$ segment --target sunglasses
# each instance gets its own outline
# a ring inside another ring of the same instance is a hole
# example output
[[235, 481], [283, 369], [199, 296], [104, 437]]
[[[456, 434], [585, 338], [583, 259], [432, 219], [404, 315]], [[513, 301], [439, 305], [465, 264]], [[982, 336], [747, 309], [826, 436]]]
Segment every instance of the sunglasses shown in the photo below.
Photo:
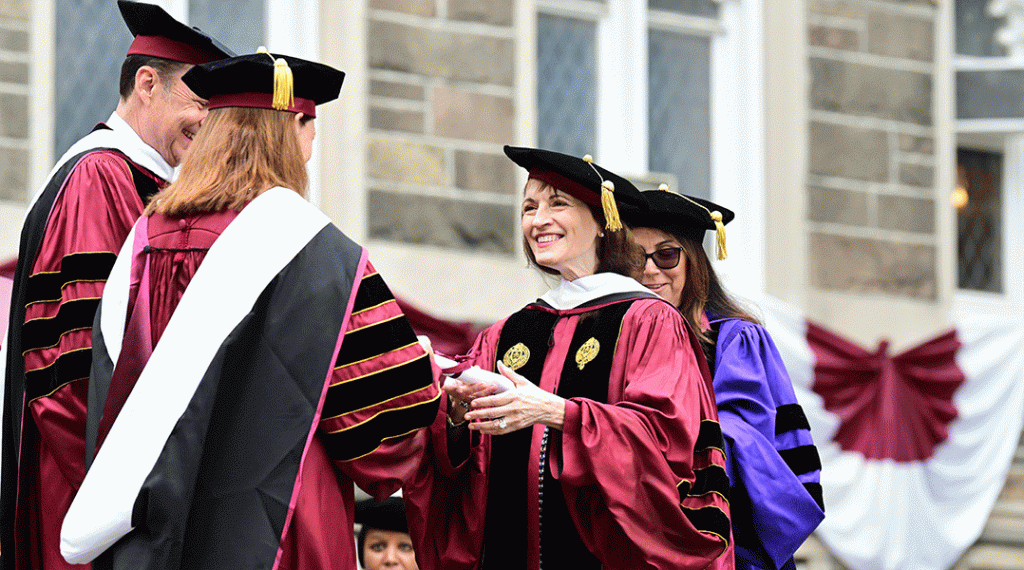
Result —
[[676, 247], [672, 248], [665, 248], [659, 249], [651, 253], [644, 253], [645, 258], [644, 263], [646, 264], [647, 259], [652, 259], [657, 267], [661, 269], [670, 269], [674, 268], [679, 264], [682, 247]]

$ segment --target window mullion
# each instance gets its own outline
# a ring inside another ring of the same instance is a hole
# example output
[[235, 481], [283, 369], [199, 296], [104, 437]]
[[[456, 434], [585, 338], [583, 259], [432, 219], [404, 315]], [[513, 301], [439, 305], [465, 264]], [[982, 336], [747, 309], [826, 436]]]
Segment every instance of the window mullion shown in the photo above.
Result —
[[310, 16], [319, 13], [318, 0], [267, 0], [265, 6], [267, 38], [267, 46], [270, 50], [312, 60], [317, 60], [318, 48], [318, 18]]
[[1024, 162], [1024, 133], [1016, 132], [1005, 137], [1005, 158], [1003, 166], [1003, 207], [1001, 212], [1003, 233], [1002, 237], [1004, 246], [1002, 250], [1003, 290], [1007, 301], [1013, 306], [1022, 307], [1022, 288], [1024, 288], [1024, 269], [1019, 262], [1020, 253], [1024, 248], [1024, 237], [1019, 229], [1020, 221], [1024, 215], [1024, 193], [1019, 190], [1024, 179], [1021, 167]]
[[597, 53], [599, 84], [597, 92], [597, 130], [596, 153], [601, 164], [612, 170], [635, 174], [647, 173], [648, 161], [647, 143], [648, 137], [647, 112], [648, 103], [647, 88], [648, 65], [647, 22], [647, 0], [608, 0], [608, 16], [598, 24]]

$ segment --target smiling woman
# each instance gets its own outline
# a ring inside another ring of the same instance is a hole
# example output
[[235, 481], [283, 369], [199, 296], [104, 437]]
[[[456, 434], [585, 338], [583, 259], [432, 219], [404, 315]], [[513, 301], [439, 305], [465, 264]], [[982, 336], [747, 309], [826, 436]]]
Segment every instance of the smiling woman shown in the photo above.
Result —
[[765, 568], [794, 569], [794, 553], [824, 517], [820, 482], [820, 462], [809, 431], [809, 425], [797, 400], [786, 369], [768, 332], [724, 290], [702, 245], [707, 231], [714, 231], [718, 235], [720, 259], [724, 253], [724, 225], [733, 219], [734, 213], [705, 199], [671, 193], [664, 189], [643, 192], [649, 211], [643, 215], [626, 217], [646, 257], [641, 283], [677, 307], [697, 333], [713, 375], [713, 386], [726, 443], [730, 481], [737, 570], [754, 570]]
[[538, 149], [504, 147], [508, 157], [529, 172], [522, 203], [522, 230], [527, 256], [540, 270], [561, 276], [561, 283], [536, 301], [481, 333], [465, 363], [503, 374], [516, 388], [499, 393], [485, 384], [445, 383], [448, 400], [431, 429], [434, 452], [414, 483], [403, 490], [421, 568], [539, 569], [730, 568], [732, 562], [723, 445], [705, 368], [697, 357], [698, 344], [675, 309], [635, 281], [644, 258], [619, 216], [645, 207], [641, 195], [629, 181], [583, 158]]

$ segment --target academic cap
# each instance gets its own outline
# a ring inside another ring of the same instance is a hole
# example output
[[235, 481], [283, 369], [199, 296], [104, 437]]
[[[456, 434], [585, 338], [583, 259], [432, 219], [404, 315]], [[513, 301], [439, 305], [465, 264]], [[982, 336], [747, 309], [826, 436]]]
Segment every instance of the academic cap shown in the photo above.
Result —
[[236, 107], [263, 108], [299, 112], [311, 117], [316, 117], [315, 106], [336, 99], [339, 95], [345, 74], [329, 66], [294, 57], [268, 53], [262, 48], [258, 53], [238, 56], [193, 67], [181, 78], [195, 94], [209, 101], [209, 108]]
[[188, 64], [203, 64], [235, 55], [231, 50], [209, 35], [196, 28], [188, 26], [176, 20], [159, 6], [148, 3], [125, 0], [118, 0], [118, 7], [129, 30], [135, 38], [128, 51], [128, 55], [143, 55], [161, 58]]
[[529, 172], [529, 177], [540, 180], [593, 206], [602, 206], [606, 221], [606, 230], [615, 231], [622, 228], [617, 205], [621, 205], [624, 212], [636, 214], [646, 211], [646, 205], [638, 189], [628, 180], [593, 163], [590, 154], [580, 158], [548, 150], [522, 147], [514, 147], [506, 145], [503, 150], [511, 160]]
[[724, 225], [733, 220], [735, 215], [732, 211], [702, 198], [682, 195], [670, 191], [666, 185], [662, 185], [658, 190], [649, 190], [641, 193], [647, 204], [649, 212], [642, 217], [636, 216], [627, 217], [627, 223], [632, 227], [651, 227], [702, 245], [706, 230], [716, 230], [718, 247], [718, 259], [724, 259], [726, 255]]
[[379, 502], [371, 498], [357, 501], [355, 507], [355, 522], [361, 524], [364, 529], [372, 529], [408, 533], [404, 503], [400, 497], [393, 496]]

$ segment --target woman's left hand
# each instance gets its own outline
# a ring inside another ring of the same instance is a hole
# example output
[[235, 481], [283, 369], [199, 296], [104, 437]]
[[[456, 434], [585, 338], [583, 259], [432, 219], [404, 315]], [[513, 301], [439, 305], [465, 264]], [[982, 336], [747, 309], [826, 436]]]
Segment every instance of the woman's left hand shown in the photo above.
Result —
[[486, 434], [495, 435], [508, 433], [537, 424], [541, 424], [561, 430], [564, 422], [565, 399], [543, 390], [498, 361], [498, 371], [513, 382], [516, 389], [476, 399], [471, 402], [471, 410], [464, 416], [469, 420], [477, 420], [470, 423], [470, 428]]

